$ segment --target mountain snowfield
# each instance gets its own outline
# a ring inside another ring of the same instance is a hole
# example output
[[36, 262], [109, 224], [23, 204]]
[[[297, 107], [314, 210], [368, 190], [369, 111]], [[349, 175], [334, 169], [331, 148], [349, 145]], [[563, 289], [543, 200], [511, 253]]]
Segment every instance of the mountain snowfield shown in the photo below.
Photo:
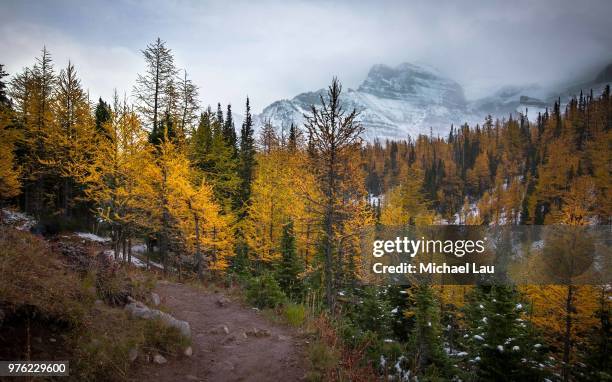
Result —
[[[561, 90], [547, 90], [534, 85], [519, 87], [504, 87], [491, 95], [477, 100], [467, 100], [462, 86], [433, 68], [427, 66], [404, 63], [394, 67], [379, 64], [372, 67], [366, 78], [357, 89], [344, 89], [342, 99], [345, 110], [357, 109], [360, 113], [360, 119], [365, 129], [364, 138], [369, 141], [391, 139], [404, 139], [410, 136], [415, 137], [420, 134], [447, 135], [451, 124], [457, 125], [482, 123], [487, 114], [497, 118], [508, 118], [509, 114], [527, 113], [528, 117], [533, 120], [560, 96], [566, 99], [584, 89], [586, 93], [592, 87], [595, 95], [600, 94], [606, 83], [612, 80], [611, 65], [602, 71], [593, 81]], [[279, 100], [264, 108], [261, 114], [256, 116], [256, 124], [260, 126], [267, 122], [280, 129], [287, 131], [292, 122], [302, 126], [304, 122], [304, 114], [309, 112], [310, 104], [319, 105], [319, 96], [326, 93], [326, 88], [300, 94], [289, 100]]]

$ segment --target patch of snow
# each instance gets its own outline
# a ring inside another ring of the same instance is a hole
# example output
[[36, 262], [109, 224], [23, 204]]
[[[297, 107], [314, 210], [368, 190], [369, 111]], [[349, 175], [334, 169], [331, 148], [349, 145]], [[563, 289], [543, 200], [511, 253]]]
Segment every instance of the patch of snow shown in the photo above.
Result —
[[34, 218], [26, 214], [21, 212], [8, 209], [2, 209], [1, 214], [2, 212], [4, 222], [14, 226], [17, 230], [24, 231], [28, 231], [38, 222]]
[[542, 347], [542, 345], [538, 343], [533, 346], [533, 347], [537, 349]]
[[498, 351], [503, 352], [504, 350], [503, 346], [502, 345], [498, 345], [497, 348]]
[[484, 338], [482, 336], [478, 335], [474, 335], [473, 338], [480, 341], [484, 341]]
[[398, 313], [398, 307], [395, 308], [390, 312], [394, 314]]
[[[131, 262], [135, 267], [146, 269], [147, 267], [146, 261], [142, 260], [137, 257], [133, 255], [131, 257]], [[114, 250], [110, 249], [104, 251], [104, 253], [107, 257], [113, 261], [115, 260], [115, 254]], [[163, 269], [163, 265], [160, 264], [153, 261], [149, 261], [149, 265], [156, 268], [164, 270]]]
[[512, 350], [515, 351], [519, 351], [520, 349], [520, 347], [515, 345], [515, 346], [512, 347]]
[[96, 235], [92, 233], [80, 232], [76, 232], [75, 234], [79, 237], [83, 239], [95, 242], [102, 243], [107, 243], [111, 241], [111, 239], [107, 237], [103, 237]]
[[142, 253], [146, 253], [147, 249], [145, 244], [137, 244], [132, 246], [132, 252], [141, 254]]

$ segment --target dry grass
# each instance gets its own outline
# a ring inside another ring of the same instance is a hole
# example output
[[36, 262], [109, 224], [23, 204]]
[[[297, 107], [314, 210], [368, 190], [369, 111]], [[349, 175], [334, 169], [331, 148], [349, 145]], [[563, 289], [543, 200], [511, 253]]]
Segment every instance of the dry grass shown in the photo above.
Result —
[[[110, 264], [102, 257], [94, 255], [96, 249], [71, 246], [69, 238], [64, 242], [50, 244], [42, 238], [4, 226], [0, 226], [0, 308], [5, 318], [4, 323], [0, 330], [0, 345], [2, 356], [22, 360], [25, 354], [32, 359], [45, 355], [60, 354], [71, 361], [71, 379], [81, 381], [115, 381], [128, 380], [136, 364], [146, 362], [155, 352], [168, 356], [177, 356], [190, 342], [175, 329], [164, 326], [161, 322], [130, 319], [122, 308], [122, 301], [128, 295], [144, 301], [155, 284], [154, 277], [147, 273]], [[138, 349], [139, 356], [135, 364], [130, 363], [128, 355], [131, 349]], [[42, 340], [40, 346], [30, 337], [31, 333]], [[104, 299], [107, 303], [101, 303], [96, 299]], [[57, 338], [52, 342], [47, 340], [52, 337]]]
[[92, 291], [83, 289], [78, 275], [71, 271], [50, 249], [48, 244], [42, 239], [33, 235], [8, 228], [0, 227], [0, 300], [7, 315], [21, 306], [28, 306], [42, 314], [54, 319], [65, 321], [71, 324], [77, 324], [85, 313], [86, 303], [93, 303], [95, 295]]

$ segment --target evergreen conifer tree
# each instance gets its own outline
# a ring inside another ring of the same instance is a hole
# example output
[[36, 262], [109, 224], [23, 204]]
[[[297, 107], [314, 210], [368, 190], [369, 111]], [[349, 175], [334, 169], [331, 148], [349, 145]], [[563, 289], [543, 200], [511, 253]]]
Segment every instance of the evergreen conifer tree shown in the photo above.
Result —
[[470, 303], [466, 308], [466, 315], [471, 326], [466, 338], [470, 356], [476, 368], [476, 374], [483, 380], [507, 381], [528, 380], [539, 380], [544, 377], [545, 373], [543, 361], [544, 348], [538, 341], [533, 329], [525, 318], [525, 306], [520, 302], [518, 293], [514, 287], [503, 285], [477, 286], [470, 297]]
[[168, 140], [172, 141], [176, 141], [177, 133], [174, 124], [173, 118], [169, 112], [166, 112], [163, 118], [153, 129], [149, 135], [149, 142], [157, 146], [163, 141]]
[[110, 106], [105, 102], [100, 97], [98, 103], [96, 106], [94, 114], [95, 114], [95, 124], [97, 133], [110, 138], [107, 130], [102, 126], [106, 123], [109, 122], [112, 116]]
[[299, 280], [299, 276], [302, 270], [302, 266], [297, 255], [296, 244], [296, 240], [293, 227], [293, 223], [290, 219], [283, 228], [280, 246], [281, 257], [277, 273], [277, 279], [281, 288], [288, 297], [295, 300], [301, 296], [302, 290]]
[[287, 146], [290, 152], [293, 152], [297, 150], [298, 144], [298, 132], [299, 134], [297, 127], [294, 123], [291, 123], [289, 133], [288, 141]]
[[236, 208], [239, 210], [245, 211], [240, 213], [243, 217], [246, 212], [246, 207], [250, 198], [251, 192], [251, 184], [253, 180], [253, 175], [255, 163], [254, 131], [252, 117], [250, 110], [250, 102], [247, 96], [246, 105], [246, 111], [245, 120], [241, 128], [239, 158], [239, 167], [240, 185]]
[[225, 122], [223, 124], [223, 135], [227, 143], [233, 150], [233, 154], [236, 155], [237, 151], [236, 152], [237, 138], [231, 109], [231, 105], [228, 104]]
[[205, 172], [209, 171], [212, 166], [207, 156], [211, 149], [213, 138], [213, 132], [212, 127], [214, 116], [210, 107], [205, 112], [201, 113], [198, 125], [195, 130], [191, 139], [191, 160], [199, 169]]
[[212, 140], [210, 146], [210, 150], [204, 156], [203, 161], [206, 165], [205, 174], [210, 177], [216, 199], [222, 206], [225, 212], [231, 212], [235, 204], [236, 197], [240, 183], [237, 171], [238, 162], [235, 153], [235, 148], [229, 145], [223, 133], [223, 114], [219, 103], [216, 117], [212, 122]]
[[448, 360], [442, 345], [442, 331], [440, 321], [440, 315], [439, 304], [430, 285], [419, 285], [414, 287], [411, 293], [415, 308], [412, 313], [414, 315], [415, 323], [412, 332], [412, 346], [413, 350], [416, 355], [414, 368], [420, 373], [433, 376], [440, 376], [448, 372]]

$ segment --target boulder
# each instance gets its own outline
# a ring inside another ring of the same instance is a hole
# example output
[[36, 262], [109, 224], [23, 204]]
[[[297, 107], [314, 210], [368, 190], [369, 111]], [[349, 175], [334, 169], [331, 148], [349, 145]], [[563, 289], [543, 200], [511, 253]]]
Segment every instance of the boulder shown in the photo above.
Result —
[[191, 357], [193, 354], [193, 350], [191, 346], [187, 347], [184, 351], [184, 355], [188, 357]]
[[130, 362], [134, 362], [138, 357], [138, 349], [136, 348], [131, 348], [128, 353], [128, 357]]
[[125, 306], [126, 311], [130, 313], [132, 317], [149, 320], [160, 319], [165, 324], [171, 327], [177, 328], [186, 338], [191, 338], [191, 332], [189, 323], [175, 318], [169, 314], [156, 309], [151, 309], [141, 302], [133, 302], [135, 303], [130, 303]]
[[246, 332], [246, 335], [250, 337], [266, 337], [270, 336], [270, 334], [269, 330], [265, 329], [258, 329], [254, 327], [253, 329]]
[[230, 302], [230, 300], [224, 296], [222, 296], [217, 299], [216, 303], [219, 307], [223, 307], [227, 306]]
[[160, 296], [157, 293], [151, 292], [151, 302], [152, 302], [154, 306], [159, 306], [161, 302]]
[[153, 362], [157, 364], [163, 364], [167, 363], [167, 359], [161, 355], [159, 354], [155, 354], [153, 358]]

